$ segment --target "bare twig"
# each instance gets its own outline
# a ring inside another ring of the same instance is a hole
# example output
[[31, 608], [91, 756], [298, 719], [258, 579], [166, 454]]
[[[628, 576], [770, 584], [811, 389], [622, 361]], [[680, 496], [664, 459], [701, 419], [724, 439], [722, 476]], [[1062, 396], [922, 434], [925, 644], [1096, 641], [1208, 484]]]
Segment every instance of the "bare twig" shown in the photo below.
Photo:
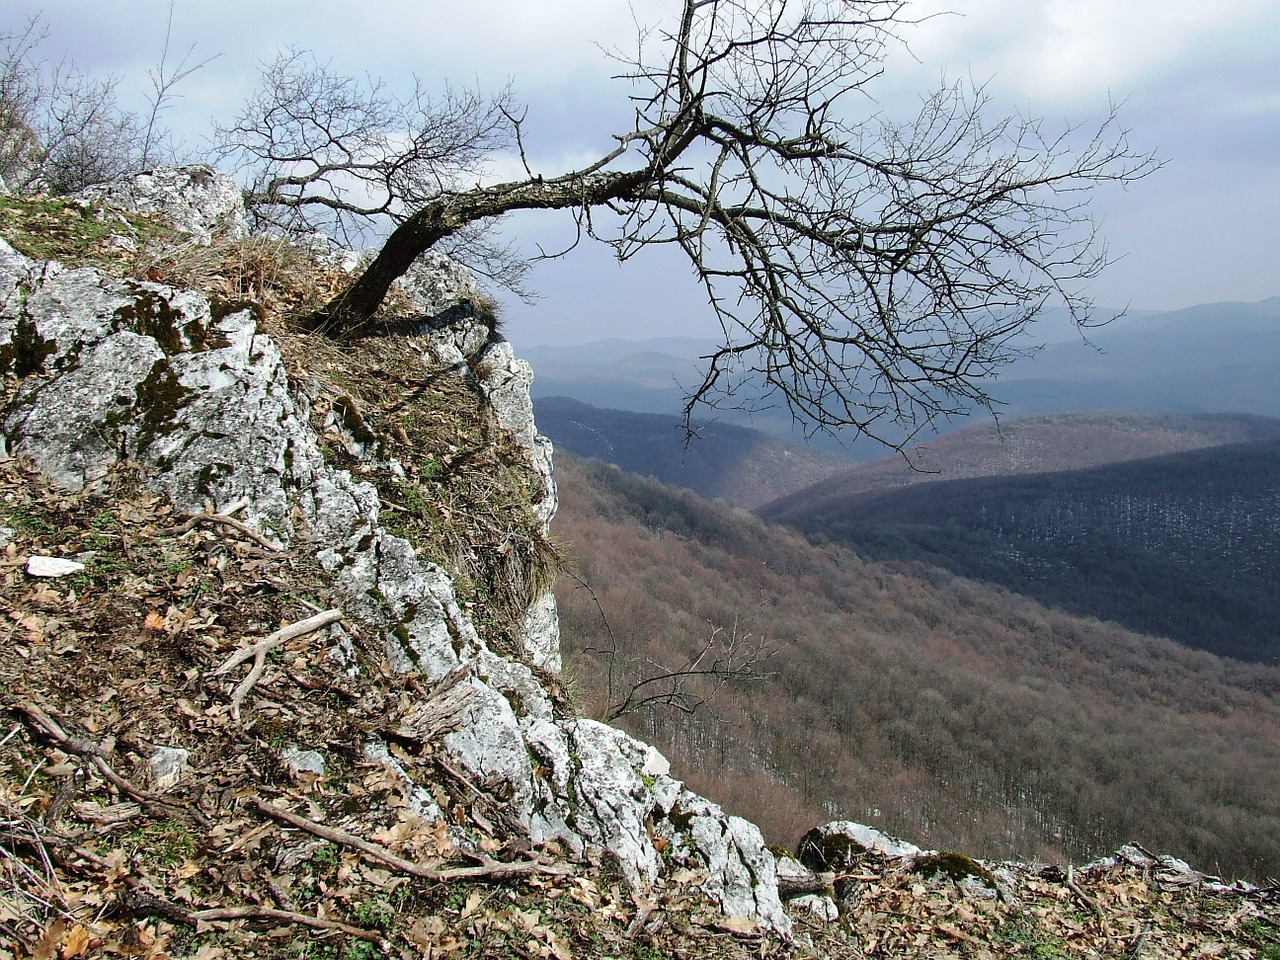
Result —
[[572, 868], [527, 861], [508, 863], [487, 860], [478, 866], [443, 869], [434, 869], [401, 858], [382, 847], [342, 830], [322, 825], [257, 799], [255, 806], [260, 813], [303, 830], [328, 841], [360, 852], [402, 873], [434, 882], [446, 882], [469, 879], [482, 880], [499, 880], [517, 876], [540, 875], [564, 876], [572, 874]]
[[324, 628], [340, 620], [343, 615], [340, 609], [330, 609], [284, 627], [255, 644], [239, 650], [212, 672], [216, 676], [224, 674], [252, 657], [254, 662], [250, 672], [235, 689], [232, 699], [232, 717], [239, 721], [241, 703], [259, 680], [265, 668], [267, 652], [282, 644]]
[[1067, 869], [1066, 886], [1077, 899], [1092, 912], [1096, 915], [1101, 916], [1101, 911], [1097, 903], [1084, 892], [1075, 881], [1074, 876], [1074, 869], [1072, 865], [1068, 864]]
[[271, 541], [231, 515], [237, 509], [233, 507], [221, 513], [215, 513], [207, 508], [200, 513], [194, 515], [181, 525], [168, 529], [165, 533], [176, 536], [187, 533], [202, 523], [229, 527], [243, 534], [265, 549], [274, 553], [284, 552], [285, 547]]

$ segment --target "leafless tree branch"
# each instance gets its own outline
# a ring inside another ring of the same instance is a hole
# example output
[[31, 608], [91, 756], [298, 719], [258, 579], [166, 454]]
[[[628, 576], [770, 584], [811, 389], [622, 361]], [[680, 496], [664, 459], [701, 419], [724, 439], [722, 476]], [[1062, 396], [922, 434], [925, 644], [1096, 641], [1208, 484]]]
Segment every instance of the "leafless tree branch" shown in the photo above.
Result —
[[[1052, 130], [1036, 118], [998, 112], [983, 89], [952, 83], [922, 98], [914, 117], [895, 120], [877, 111], [867, 93], [906, 20], [903, 0], [685, 0], [675, 23], [638, 30], [635, 49], [614, 54], [634, 105], [634, 126], [581, 168], [553, 176], [536, 175], [524, 150], [524, 114], [511, 109], [509, 89], [490, 100], [449, 91], [439, 103], [418, 95], [405, 105], [387, 98], [376, 83], [358, 84], [292, 52], [267, 71], [267, 88], [224, 138], [259, 174], [254, 197], [279, 222], [319, 209], [345, 225], [363, 217], [388, 218], [395, 227], [364, 273], [312, 320], [313, 328], [340, 335], [358, 330], [417, 256], [463, 231], [523, 209], [570, 210], [583, 234], [610, 245], [623, 262], [656, 245], [674, 245], [689, 259], [721, 324], [722, 340], [687, 399], [686, 416], [749, 385], [748, 402], [781, 403], [813, 431], [850, 428], [901, 447], [937, 418], [992, 402], [984, 384], [1019, 352], [1017, 337], [1048, 304], [1065, 306], [1080, 325], [1095, 321], [1084, 285], [1109, 263], [1089, 210], [1090, 191], [1101, 185], [1137, 181], [1159, 167], [1157, 159], [1132, 149], [1113, 107], [1096, 127]], [[525, 180], [472, 185], [490, 151], [508, 146], [512, 136], [525, 168]], [[405, 145], [388, 137], [392, 130], [414, 131]]]

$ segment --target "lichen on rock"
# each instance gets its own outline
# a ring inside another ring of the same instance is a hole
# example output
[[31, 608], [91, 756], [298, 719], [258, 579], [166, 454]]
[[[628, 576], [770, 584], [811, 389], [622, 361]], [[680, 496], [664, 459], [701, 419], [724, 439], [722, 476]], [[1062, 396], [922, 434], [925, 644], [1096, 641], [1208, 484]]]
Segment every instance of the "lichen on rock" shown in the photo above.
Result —
[[[430, 558], [432, 524], [447, 523], [448, 504], [422, 508], [406, 497], [444, 487], [474, 451], [454, 451], [440, 438], [431, 441], [440, 459], [410, 463], [430, 431], [456, 429], [430, 409], [411, 422], [366, 417], [368, 434], [358, 445], [328, 442], [338, 395], [319, 381], [342, 376], [340, 357], [324, 375], [288, 361], [280, 339], [267, 334], [255, 309], [216, 311], [199, 293], [31, 261], [0, 243], [0, 349], [15, 357], [20, 336], [41, 347], [0, 418], [5, 441], [70, 491], [95, 482], [121, 460], [139, 463], [150, 487], [165, 494], [179, 513], [230, 510], [266, 544], [312, 554], [329, 579], [330, 600], [362, 628], [356, 666], [411, 676], [421, 699], [404, 711], [410, 729], [426, 729], [508, 832], [537, 845], [554, 841], [577, 856], [607, 856], [638, 890], [681, 869], [723, 910], [784, 934], [791, 925], [778, 897], [774, 859], [755, 827], [684, 789], [653, 748], [603, 724], [566, 715], [553, 686], [560, 667], [557, 618], [546, 572], [515, 571], [524, 581], [504, 601], [518, 603], [515, 647], [502, 649], [482, 590]], [[467, 308], [476, 286], [458, 266], [434, 256], [411, 277], [415, 304], [434, 313], [407, 339], [409, 395], [451, 370], [460, 395], [479, 405], [477, 435], [496, 469], [510, 474], [509, 493], [524, 497], [520, 532], [531, 553], [514, 555], [521, 565], [541, 549], [557, 503], [550, 445], [536, 430], [529, 393], [532, 372], [494, 328]], [[391, 733], [372, 730], [360, 750], [417, 783], [430, 772], [391, 752]], [[191, 170], [152, 176], [151, 182], [179, 192], [158, 204], [166, 213], [181, 206], [183, 190], [217, 190]], [[141, 202], [136, 184], [101, 192], [97, 200]], [[417, 794], [424, 815], [439, 811], [429, 793]], [[213, 230], [206, 216], [185, 225]]]

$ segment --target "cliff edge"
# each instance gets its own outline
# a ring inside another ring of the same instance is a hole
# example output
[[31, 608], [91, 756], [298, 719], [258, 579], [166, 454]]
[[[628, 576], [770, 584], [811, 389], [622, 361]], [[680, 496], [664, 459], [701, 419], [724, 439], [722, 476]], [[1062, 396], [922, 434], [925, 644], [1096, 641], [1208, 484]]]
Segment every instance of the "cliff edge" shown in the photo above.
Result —
[[[282, 309], [339, 283], [347, 254], [249, 235], [229, 182], [206, 167], [157, 173], [65, 202], [26, 198], [5, 206], [7, 242], [0, 242], [0, 370], [3, 374], [0, 563], [9, 634], [0, 652], [4, 730], [3, 863], [10, 890], [0, 899], [0, 920], [14, 956], [218, 956], [229, 952], [363, 960], [378, 953], [551, 956], [759, 955], [796, 950], [866, 950], [890, 939], [839, 939], [877, 914], [859, 909], [874, 876], [899, 877], [916, 901], [896, 913], [932, 918], [926, 884], [966, 879], [914, 869], [920, 858], [830, 829], [809, 840], [808, 866], [769, 851], [756, 827], [685, 789], [657, 750], [601, 723], [576, 717], [562, 679], [552, 581], [562, 558], [546, 530], [556, 506], [550, 446], [533, 424], [529, 366], [515, 356], [473, 278], [445, 258], [426, 258], [402, 284], [384, 329], [341, 345], [289, 329]], [[969, 921], [1003, 929], [1002, 909], [1026, 914], [1017, 890], [1033, 873], [981, 869], [967, 888]], [[1270, 917], [1275, 892], [1217, 886], [1238, 917]], [[813, 895], [796, 908], [810, 929], [799, 941], [779, 891]], [[954, 947], [976, 939], [953, 912], [939, 942]], [[1057, 888], [1097, 906], [1070, 873]], [[1153, 870], [1131, 858], [1106, 870]], [[1212, 882], [1188, 870], [1183, 887]]]

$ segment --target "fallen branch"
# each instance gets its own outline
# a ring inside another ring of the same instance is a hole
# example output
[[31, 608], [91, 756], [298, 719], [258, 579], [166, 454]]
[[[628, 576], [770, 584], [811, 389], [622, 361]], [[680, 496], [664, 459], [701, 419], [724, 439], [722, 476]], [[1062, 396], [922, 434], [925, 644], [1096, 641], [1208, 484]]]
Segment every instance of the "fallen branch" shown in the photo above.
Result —
[[532, 861], [505, 863], [487, 859], [479, 866], [437, 870], [398, 857], [385, 848], [339, 829], [328, 827], [257, 799], [255, 806], [260, 813], [334, 843], [360, 852], [402, 873], [433, 882], [446, 882], [471, 879], [483, 879], [494, 880], [534, 874], [557, 876], [571, 875], [572, 868], [554, 866]]
[[226, 526], [236, 530], [271, 552], [280, 553], [286, 548], [269, 540], [242, 522], [235, 519], [233, 514], [244, 507], [245, 503], [237, 503], [220, 513], [214, 512], [208, 508], [194, 515], [181, 525], [165, 530], [167, 534], [179, 536], [189, 532], [201, 523]]
[[21, 701], [13, 704], [12, 709], [26, 716], [47, 736], [65, 750], [89, 759], [104, 778], [118, 789], [136, 801], [147, 806], [157, 806], [170, 815], [177, 814], [190, 817], [202, 826], [209, 827], [209, 820], [193, 807], [174, 804], [161, 795], [142, 790], [114, 771], [107, 762], [110, 753], [99, 744], [69, 735], [60, 724], [35, 704], [28, 701]]
[[1066, 885], [1069, 891], [1085, 906], [1097, 916], [1102, 916], [1102, 912], [1097, 903], [1084, 892], [1075, 881], [1074, 876], [1074, 867], [1068, 863], [1067, 870]]
[[271, 650], [291, 640], [312, 633], [340, 620], [343, 615], [341, 610], [331, 609], [284, 627], [255, 644], [239, 650], [213, 671], [213, 676], [221, 675], [253, 657], [254, 662], [250, 672], [235, 689], [232, 699], [232, 715], [235, 720], [240, 720], [240, 707], [244, 699], [260, 679], [266, 664], [266, 654]]
[[834, 885], [837, 878], [833, 872], [819, 872], [804, 877], [790, 876], [779, 876], [777, 882], [779, 897], [785, 900], [808, 895], [822, 895], [831, 896], [834, 892]]
[[[232, 907], [219, 907], [191, 910], [164, 897], [144, 879], [128, 872], [119, 877], [129, 892], [126, 901], [134, 913], [151, 913], [168, 920], [190, 926], [200, 923], [243, 919], [293, 923], [319, 929], [339, 932], [384, 946], [383, 938], [377, 933], [361, 928], [284, 909], [276, 909], [252, 905]], [[71, 846], [71, 852], [102, 869], [115, 870], [119, 865], [83, 847]], [[59, 861], [69, 867], [70, 861], [66, 856], [58, 856]]]
[[383, 946], [385, 942], [380, 934], [340, 922], [320, 918], [297, 912], [254, 905], [188, 910], [175, 903], [148, 893], [134, 891], [129, 898], [129, 907], [135, 913], [151, 913], [170, 921], [193, 927], [200, 923], [237, 920], [257, 920], [290, 923], [328, 931], [340, 932], [356, 938]]

